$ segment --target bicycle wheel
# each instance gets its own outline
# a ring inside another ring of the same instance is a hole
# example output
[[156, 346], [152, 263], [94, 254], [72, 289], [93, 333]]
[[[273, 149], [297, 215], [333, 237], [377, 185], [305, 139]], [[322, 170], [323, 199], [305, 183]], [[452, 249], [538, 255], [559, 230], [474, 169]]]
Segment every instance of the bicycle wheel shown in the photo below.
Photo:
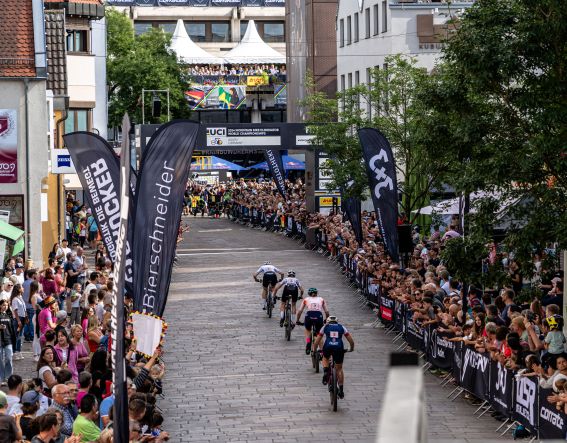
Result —
[[292, 328], [291, 315], [291, 308], [288, 304], [286, 307], [285, 314], [285, 326], [286, 324], [285, 331], [285, 336], [287, 341], [290, 341]]
[[321, 357], [319, 352], [317, 349], [314, 351], [315, 357], [315, 372], [318, 373], [320, 372], [320, 365]]
[[331, 398], [331, 402], [333, 409], [334, 412], [336, 412], [338, 408], [338, 383], [335, 366], [333, 364], [332, 371], [332, 385]]
[[266, 310], [267, 315], [270, 319], [272, 316], [272, 307], [273, 309], [272, 302], [272, 294], [270, 289], [268, 292]]

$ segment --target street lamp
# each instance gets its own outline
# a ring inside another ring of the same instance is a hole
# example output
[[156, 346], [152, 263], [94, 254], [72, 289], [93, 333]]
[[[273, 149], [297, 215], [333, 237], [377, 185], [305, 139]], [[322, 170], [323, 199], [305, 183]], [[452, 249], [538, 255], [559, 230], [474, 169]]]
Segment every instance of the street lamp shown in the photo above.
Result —
[[167, 118], [170, 122], [170, 89], [158, 90], [150, 90], [142, 89], [142, 124], [145, 124], [145, 93], [153, 93], [152, 104], [152, 113], [154, 113], [154, 110], [159, 111], [158, 115], [161, 114], [161, 101], [157, 93], [161, 92], [165, 92], [167, 95]]

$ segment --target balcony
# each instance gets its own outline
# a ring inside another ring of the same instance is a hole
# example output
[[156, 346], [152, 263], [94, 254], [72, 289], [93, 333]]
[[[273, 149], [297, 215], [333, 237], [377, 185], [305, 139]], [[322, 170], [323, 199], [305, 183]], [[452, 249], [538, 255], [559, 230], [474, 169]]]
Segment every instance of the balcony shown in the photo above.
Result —
[[[191, 74], [190, 76], [192, 84], [206, 85], [210, 86], [219, 85], [246, 85], [250, 86], [248, 79], [250, 77], [258, 77], [258, 75], [229, 75], [197, 75]], [[268, 77], [270, 85], [280, 85], [286, 83], [286, 74], [276, 74], [274, 75], [269, 75]]]

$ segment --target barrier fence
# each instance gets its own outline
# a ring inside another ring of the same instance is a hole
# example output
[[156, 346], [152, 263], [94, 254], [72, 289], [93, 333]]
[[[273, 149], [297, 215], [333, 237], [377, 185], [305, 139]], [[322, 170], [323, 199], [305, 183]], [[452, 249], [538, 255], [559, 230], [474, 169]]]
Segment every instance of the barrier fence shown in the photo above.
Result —
[[358, 289], [361, 305], [372, 305], [377, 315], [374, 325], [382, 324], [387, 334], [395, 334], [393, 341], [401, 344], [398, 349], [409, 347], [420, 354], [426, 363], [424, 367], [435, 367], [449, 372], [442, 383], [446, 385], [453, 381], [457, 386], [448, 396], [454, 399], [461, 393], [466, 391], [480, 399], [482, 403], [475, 413], [480, 413], [479, 417], [490, 410], [497, 411], [508, 419], [496, 431], [510, 423], [503, 433], [507, 432], [516, 423], [523, 425], [537, 439], [565, 439], [567, 435], [567, 417], [548, 401], [547, 397], [554, 394], [553, 390], [540, 388], [537, 377], [521, 377], [498, 362], [491, 359], [488, 353], [480, 353], [460, 342], [450, 342], [448, 334], [438, 331], [435, 326], [429, 325], [424, 327], [413, 321], [413, 312], [407, 305], [382, 293], [381, 288], [368, 274], [359, 270], [357, 260], [346, 254], [338, 254], [328, 243], [326, 234], [319, 230], [307, 229], [306, 225], [289, 216], [268, 215], [261, 211], [234, 204], [230, 212], [233, 220], [270, 230], [282, 232], [305, 243], [307, 236], [314, 240], [310, 247], [326, 255], [335, 262], [352, 288]]

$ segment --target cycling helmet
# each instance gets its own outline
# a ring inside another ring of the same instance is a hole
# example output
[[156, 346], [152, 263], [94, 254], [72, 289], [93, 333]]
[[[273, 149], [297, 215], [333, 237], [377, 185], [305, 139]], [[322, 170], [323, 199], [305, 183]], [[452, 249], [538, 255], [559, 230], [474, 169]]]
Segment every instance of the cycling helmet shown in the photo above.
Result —
[[545, 322], [549, 329], [553, 331], [561, 330], [563, 328], [563, 324], [564, 322], [562, 316], [558, 315], [555, 315], [545, 318]]
[[271, 265], [271, 262], [270, 261], [266, 261], [265, 260], [264, 265]]
[[336, 316], [332, 315], [330, 315], [327, 319], [327, 323], [337, 323], [338, 321]]
[[308, 295], [316, 295], [318, 292], [317, 288], [309, 288], [308, 291]]
[[289, 278], [290, 277], [295, 277], [296, 274], [294, 270], [290, 269], [287, 274]]

